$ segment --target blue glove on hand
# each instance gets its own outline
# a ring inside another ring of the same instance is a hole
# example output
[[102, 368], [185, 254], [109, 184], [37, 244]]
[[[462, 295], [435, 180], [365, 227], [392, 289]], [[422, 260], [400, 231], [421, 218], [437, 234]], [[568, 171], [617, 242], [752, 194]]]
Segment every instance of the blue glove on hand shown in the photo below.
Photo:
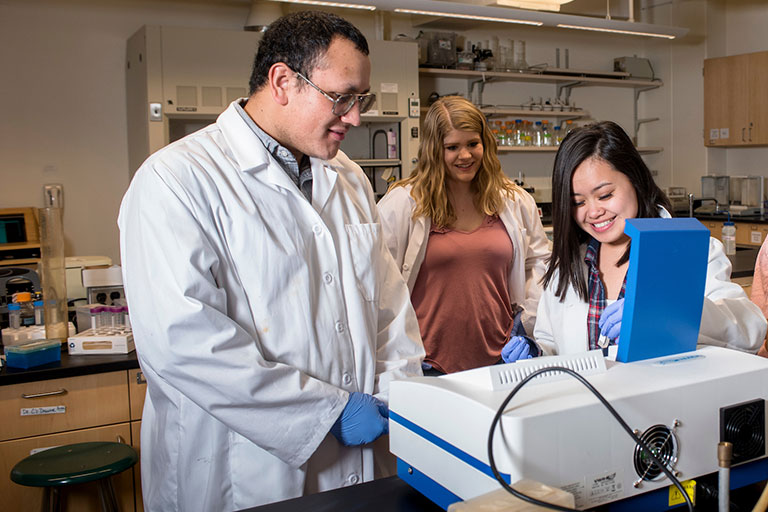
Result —
[[349, 400], [342, 413], [331, 428], [330, 432], [335, 436], [340, 443], [346, 446], [356, 446], [370, 443], [382, 435], [388, 433], [388, 408], [386, 404], [369, 394], [354, 392], [349, 395]]
[[502, 349], [501, 354], [502, 360], [506, 363], [510, 363], [519, 360], [532, 358], [533, 356], [530, 352], [530, 346], [527, 340], [524, 336], [512, 336], [510, 339]]
[[623, 313], [624, 299], [622, 298], [605, 308], [598, 323], [600, 330], [600, 334], [614, 340], [619, 336], [621, 328], [621, 324]]

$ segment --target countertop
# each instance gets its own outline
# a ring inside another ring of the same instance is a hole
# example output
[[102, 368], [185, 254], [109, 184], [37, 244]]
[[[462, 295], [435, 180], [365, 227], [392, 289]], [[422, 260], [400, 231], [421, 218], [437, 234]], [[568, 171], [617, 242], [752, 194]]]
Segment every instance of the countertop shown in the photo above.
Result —
[[3, 366], [0, 370], [0, 385], [7, 385], [46, 380], [124, 370], [137, 369], [139, 365], [135, 351], [127, 354], [103, 355], [70, 355], [64, 350], [61, 355], [61, 361], [25, 370]]
[[335, 512], [339, 511], [352, 512], [445, 512], [441, 508], [396, 476], [392, 476], [357, 485], [342, 488], [246, 509], [240, 512], [294, 512], [298, 510], [309, 512]]

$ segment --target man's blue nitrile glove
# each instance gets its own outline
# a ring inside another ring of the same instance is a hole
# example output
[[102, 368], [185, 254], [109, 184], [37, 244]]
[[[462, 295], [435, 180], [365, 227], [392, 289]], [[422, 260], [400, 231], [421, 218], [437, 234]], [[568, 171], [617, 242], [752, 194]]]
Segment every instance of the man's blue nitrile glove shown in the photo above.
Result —
[[346, 446], [356, 446], [370, 443], [382, 435], [388, 433], [388, 406], [380, 400], [369, 394], [354, 392], [349, 395], [349, 400], [343, 411], [330, 430], [340, 443]]
[[523, 336], [512, 336], [510, 339], [502, 349], [501, 354], [502, 360], [506, 363], [510, 363], [519, 360], [532, 358], [533, 356], [530, 352], [530, 346], [528, 340]]
[[620, 333], [623, 313], [624, 299], [623, 297], [605, 308], [598, 323], [600, 330], [600, 334], [609, 338], [610, 339], [617, 339]]

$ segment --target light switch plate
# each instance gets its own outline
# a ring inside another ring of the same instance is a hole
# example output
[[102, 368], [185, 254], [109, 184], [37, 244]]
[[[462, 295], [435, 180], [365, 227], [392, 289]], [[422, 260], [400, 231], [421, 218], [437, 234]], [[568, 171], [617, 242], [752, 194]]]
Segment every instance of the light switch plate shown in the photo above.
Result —
[[420, 115], [420, 102], [419, 98], [409, 98], [409, 117], [414, 118], [418, 118]]

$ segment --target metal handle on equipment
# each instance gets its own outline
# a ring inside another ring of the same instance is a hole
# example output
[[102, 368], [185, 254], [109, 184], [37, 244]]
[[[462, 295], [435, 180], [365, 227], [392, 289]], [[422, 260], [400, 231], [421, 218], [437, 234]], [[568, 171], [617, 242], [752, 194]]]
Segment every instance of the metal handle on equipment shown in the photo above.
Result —
[[53, 391], [34, 394], [23, 394], [20, 396], [24, 399], [30, 399], [50, 396], [61, 395], [67, 394], [67, 390], [63, 388], [55, 391]]

